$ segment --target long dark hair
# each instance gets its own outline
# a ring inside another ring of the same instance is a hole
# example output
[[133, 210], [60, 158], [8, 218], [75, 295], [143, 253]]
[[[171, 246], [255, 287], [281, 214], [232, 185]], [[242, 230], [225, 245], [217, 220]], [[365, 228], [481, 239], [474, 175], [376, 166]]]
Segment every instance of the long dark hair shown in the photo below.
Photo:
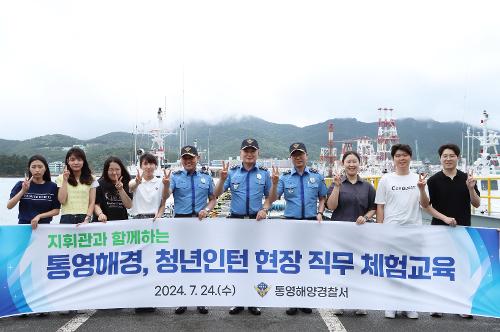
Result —
[[78, 183], [68, 162], [71, 155], [75, 156], [75, 157], [83, 160], [83, 166], [81, 170], [81, 174], [79, 180], [81, 184], [91, 185], [93, 181], [92, 173], [89, 166], [85, 153], [82, 149], [76, 147], [72, 147], [74, 148], [69, 149], [66, 155], [65, 162], [67, 168], [70, 172], [70, 175], [68, 179], [68, 183], [73, 186], [77, 186]]
[[45, 158], [41, 155], [39, 155], [37, 154], [30, 157], [28, 163], [28, 178], [31, 178], [32, 176], [30, 169], [31, 163], [35, 161], [41, 161], [45, 167], [45, 171], [43, 175], [43, 180], [46, 182], [50, 182], [51, 180], [50, 170], [47, 162]]
[[112, 156], [108, 158], [107, 158], [105, 162], [104, 161], [103, 171], [101, 177], [102, 180], [103, 178], [106, 182], [110, 183], [114, 182], [109, 178], [108, 171], [111, 163], [113, 162], [118, 164], [121, 170], [122, 181], [125, 191], [128, 191], [128, 184], [131, 179], [131, 176], [122, 162], [118, 157]]

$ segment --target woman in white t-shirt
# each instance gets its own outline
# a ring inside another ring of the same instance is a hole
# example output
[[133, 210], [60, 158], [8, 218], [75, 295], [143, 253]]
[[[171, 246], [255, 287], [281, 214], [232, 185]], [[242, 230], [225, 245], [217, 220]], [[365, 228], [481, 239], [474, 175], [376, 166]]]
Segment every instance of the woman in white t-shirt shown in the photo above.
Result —
[[140, 156], [140, 168], [134, 180], [130, 181], [129, 186], [130, 192], [134, 193], [130, 214], [136, 219], [154, 218], [152, 219], [161, 218], [164, 213], [167, 196], [167, 192], [170, 182], [169, 174], [164, 176], [162, 179], [157, 178], [154, 173], [157, 167], [157, 159], [151, 153], [146, 153]]

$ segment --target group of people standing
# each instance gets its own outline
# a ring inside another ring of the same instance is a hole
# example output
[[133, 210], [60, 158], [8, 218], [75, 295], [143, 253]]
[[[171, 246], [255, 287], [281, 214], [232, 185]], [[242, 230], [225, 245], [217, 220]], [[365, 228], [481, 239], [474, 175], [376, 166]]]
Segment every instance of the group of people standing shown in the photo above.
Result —
[[[300, 142], [292, 143], [288, 149], [293, 168], [281, 174], [275, 166], [270, 173], [266, 168], [258, 165], [259, 147], [257, 140], [249, 138], [242, 141], [240, 149], [240, 164], [229, 167], [229, 163], [223, 162], [220, 179], [216, 185], [208, 171], [197, 169], [199, 157], [195, 146], [186, 146], [181, 149], [181, 159], [182, 169], [176, 171], [164, 170], [161, 178], [156, 177], [157, 159], [149, 153], [140, 156], [140, 169], [133, 180], [120, 159], [111, 156], [105, 161], [102, 174], [98, 180], [92, 175], [84, 151], [74, 147], [66, 153], [64, 172], [52, 183], [47, 161], [40, 155], [31, 156], [28, 163], [28, 173], [25, 179], [17, 183], [12, 190], [7, 206], [10, 210], [19, 203], [19, 224], [31, 224], [35, 230], [37, 225], [51, 222], [52, 217], [61, 213], [60, 224], [81, 224], [93, 221], [126, 220], [130, 214], [134, 219], [159, 218], [163, 216], [168, 196], [174, 195], [174, 218], [186, 218], [195, 217], [202, 220], [208, 216], [216, 204], [218, 197], [228, 190], [232, 193], [229, 218], [262, 220], [266, 218], [273, 202], [283, 196], [286, 202], [284, 218], [323, 222], [325, 208], [332, 211], [331, 220], [352, 222], [361, 225], [376, 218], [376, 222], [405, 225], [422, 225], [421, 207], [433, 216], [432, 225], [470, 226], [471, 206], [479, 207], [480, 201], [478, 188], [472, 173], [467, 174], [457, 169], [460, 150], [456, 144], [447, 144], [438, 148], [442, 169], [427, 180], [425, 174], [410, 173], [411, 147], [405, 144], [393, 145], [391, 151], [395, 172], [382, 176], [376, 191], [373, 185], [359, 177], [361, 159], [357, 152], [351, 151], [344, 153], [342, 158], [343, 172], [334, 175], [332, 184], [328, 190], [323, 176], [316, 170], [307, 166], [308, 158], [306, 146]], [[285, 312], [291, 316], [301, 312], [312, 313], [311, 308], [288, 308]], [[237, 314], [245, 309], [239, 305], [229, 309], [229, 314]], [[248, 307], [251, 314], [260, 316], [261, 310], [257, 307]], [[395, 318], [396, 311], [385, 311], [385, 318]], [[405, 316], [418, 319], [418, 312], [410, 311]], [[203, 314], [208, 313], [208, 307], [198, 306], [197, 310]], [[174, 313], [183, 314], [187, 307], [177, 307]], [[137, 308], [137, 312], [154, 311], [154, 308]], [[366, 315], [366, 310], [358, 309], [355, 314]], [[337, 310], [336, 314], [341, 315], [344, 310]], [[441, 317], [441, 313], [432, 313], [436, 317]]]

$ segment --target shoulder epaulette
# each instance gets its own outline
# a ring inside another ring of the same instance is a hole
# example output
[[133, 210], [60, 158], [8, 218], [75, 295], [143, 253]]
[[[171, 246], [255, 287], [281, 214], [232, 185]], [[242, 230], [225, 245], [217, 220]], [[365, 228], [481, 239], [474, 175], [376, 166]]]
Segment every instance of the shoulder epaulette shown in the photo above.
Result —
[[229, 168], [232, 170], [234, 170], [238, 168], [240, 166], [238, 165], [234, 165]]
[[283, 175], [287, 175], [291, 174], [291, 170], [286, 170], [288, 171], [285, 171], [281, 174]]
[[175, 175], [178, 175], [182, 173], [182, 170], [179, 170], [172, 173]]
[[267, 167], [260, 165], [258, 168], [261, 170], [267, 171], [269, 169]]
[[314, 168], [310, 168], [309, 171], [312, 173], [318, 173], [318, 170]]
[[209, 173], [207, 169], [202, 169], [200, 172], [200, 173], [209, 175]]

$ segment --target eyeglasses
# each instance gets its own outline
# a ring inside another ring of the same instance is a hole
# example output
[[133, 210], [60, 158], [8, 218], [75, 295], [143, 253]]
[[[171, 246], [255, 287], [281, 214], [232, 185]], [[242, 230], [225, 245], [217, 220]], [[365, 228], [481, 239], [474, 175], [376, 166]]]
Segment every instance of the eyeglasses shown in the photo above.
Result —
[[456, 154], [452, 154], [448, 155], [443, 154], [441, 157], [443, 159], [453, 159], [457, 158], [457, 155]]

